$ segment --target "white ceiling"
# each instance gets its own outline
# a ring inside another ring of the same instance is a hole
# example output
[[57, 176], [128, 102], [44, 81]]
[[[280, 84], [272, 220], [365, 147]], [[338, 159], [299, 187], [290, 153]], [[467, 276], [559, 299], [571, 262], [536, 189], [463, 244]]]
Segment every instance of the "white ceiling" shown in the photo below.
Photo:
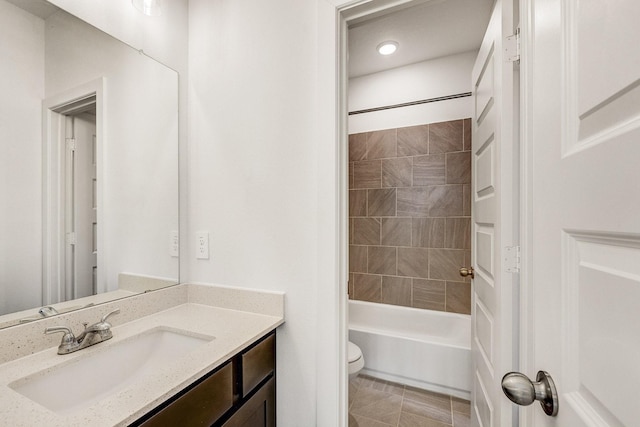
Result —
[[[356, 77], [423, 61], [478, 49], [489, 21], [491, 10], [494, 0], [430, 0], [413, 7], [403, 9], [367, 20], [360, 20], [349, 27], [348, 43], [349, 47], [349, 77]], [[379, 55], [376, 48], [382, 41], [393, 40], [399, 43], [399, 48], [394, 54], [387, 56]]]

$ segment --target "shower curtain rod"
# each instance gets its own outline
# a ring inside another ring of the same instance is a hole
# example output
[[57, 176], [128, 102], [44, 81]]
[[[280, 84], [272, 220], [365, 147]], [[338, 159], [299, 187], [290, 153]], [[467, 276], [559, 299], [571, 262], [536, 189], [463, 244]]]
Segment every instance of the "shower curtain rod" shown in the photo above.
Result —
[[446, 96], [432, 98], [409, 102], [373, 108], [354, 111], [348, 113], [348, 115], [353, 115], [385, 110], [404, 107], [423, 104], [442, 101], [472, 96], [472, 92], [465, 92], [467, 93], [462, 93]]

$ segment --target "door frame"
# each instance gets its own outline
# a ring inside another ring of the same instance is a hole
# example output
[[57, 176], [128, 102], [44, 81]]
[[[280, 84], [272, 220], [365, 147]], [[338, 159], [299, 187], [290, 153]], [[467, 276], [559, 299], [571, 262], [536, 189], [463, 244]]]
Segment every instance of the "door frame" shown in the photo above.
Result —
[[[333, 198], [319, 198], [323, 201], [319, 213], [331, 215], [326, 222], [321, 221], [319, 229], [326, 237], [320, 237], [318, 246], [320, 257], [319, 282], [330, 284], [318, 293], [318, 307], [334, 307], [334, 310], [319, 310], [317, 322], [331, 332], [318, 334], [318, 348], [324, 348], [318, 353], [317, 398], [317, 425], [348, 425], [348, 377], [346, 371], [346, 343], [348, 339], [348, 301], [346, 297], [348, 289], [348, 196], [347, 189], [348, 169], [347, 101], [346, 34], [348, 21], [377, 13], [390, 8], [419, 4], [429, 0], [318, 0], [318, 114], [321, 125], [318, 129], [318, 176], [320, 193], [333, 194]], [[533, 0], [515, 0], [520, 22], [520, 111], [519, 130], [520, 140], [519, 171], [512, 175], [520, 194], [518, 211], [513, 219], [520, 224], [519, 236], [521, 249], [520, 288], [513, 301], [514, 309], [519, 310], [519, 324], [514, 330], [514, 338], [518, 338], [518, 354], [515, 358], [523, 372], [534, 372], [532, 357], [532, 332], [534, 326], [530, 261], [532, 239], [531, 214], [532, 192], [531, 183], [533, 131], [530, 126], [532, 110], [532, 90], [531, 86], [533, 39]], [[522, 427], [533, 426], [532, 411], [519, 411], [517, 419]], [[325, 141], [335, 141], [331, 145]], [[326, 233], [328, 228], [334, 233]]]
[[[73, 289], [67, 289], [66, 267], [65, 205], [66, 193], [65, 183], [66, 133], [66, 115], [56, 112], [79, 100], [95, 95], [96, 99], [96, 150], [97, 176], [102, 178], [97, 182], [98, 230], [98, 265], [105, 266], [103, 210], [99, 208], [103, 205], [104, 176], [103, 172], [105, 160], [104, 151], [104, 78], [99, 78], [46, 98], [42, 104], [42, 186], [43, 190], [42, 209], [43, 248], [42, 261], [43, 265], [42, 276], [42, 294], [43, 306], [66, 300], [73, 296]], [[104, 281], [106, 268], [98, 268], [97, 292], [102, 292], [106, 289]]]
[[316, 297], [317, 314], [316, 345], [316, 426], [348, 426], [348, 383], [347, 360], [348, 325], [348, 199], [347, 94], [346, 41], [347, 21], [382, 11], [391, 7], [422, 3], [429, 0], [317, 0], [317, 73], [316, 92], [318, 124], [315, 129], [316, 137], [318, 200], [317, 254], [318, 258], [316, 274], [319, 285]]

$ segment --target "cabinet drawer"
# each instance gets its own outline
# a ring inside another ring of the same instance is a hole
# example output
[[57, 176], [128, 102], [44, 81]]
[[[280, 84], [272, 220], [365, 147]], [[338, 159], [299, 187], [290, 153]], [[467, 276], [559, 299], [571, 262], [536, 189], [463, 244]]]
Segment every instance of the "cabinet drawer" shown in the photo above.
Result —
[[140, 425], [146, 427], [156, 426], [160, 427], [173, 426], [209, 426], [233, 406], [233, 371], [231, 362], [227, 362], [226, 365], [185, 393], [159, 412]]
[[259, 383], [273, 372], [275, 368], [275, 335], [272, 334], [254, 347], [242, 354], [242, 397], [247, 396]]

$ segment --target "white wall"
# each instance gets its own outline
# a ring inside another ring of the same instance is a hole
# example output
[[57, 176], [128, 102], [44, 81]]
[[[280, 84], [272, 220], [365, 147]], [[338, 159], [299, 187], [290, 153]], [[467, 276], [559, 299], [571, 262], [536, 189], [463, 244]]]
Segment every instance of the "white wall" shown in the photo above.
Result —
[[317, 336], [318, 318], [318, 280], [318, 146], [316, 136], [316, 0], [190, 0], [189, 125], [189, 238], [201, 230], [210, 232], [211, 256], [210, 260], [196, 260], [193, 248], [189, 251], [188, 280], [286, 292], [285, 323], [277, 332], [277, 416], [279, 426], [316, 426], [316, 381], [319, 347]]
[[178, 111], [178, 78], [176, 72], [139, 53], [130, 47], [66, 13], [59, 12], [46, 19], [46, 98], [50, 97], [101, 77], [105, 78], [104, 105], [103, 172], [97, 184], [103, 189], [102, 221], [98, 225], [102, 230], [101, 236], [104, 240], [104, 253], [98, 253], [104, 262], [99, 268], [106, 268], [106, 290], [117, 289], [118, 274], [124, 272], [178, 279], [178, 260], [169, 255], [169, 237], [171, 230], [178, 230]]
[[0, 179], [0, 198], [2, 205], [0, 212], [0, 314], [26, 309], [40, 305], [42, 293], [41, 217], [41, 103], [44, 93], [44, 24], [42, 20], [4, 1], [0, 0], [0, 79]]
[[[422, 62], [386, 71], [350, 79], [348, 97], [349, 111], [354, 111], [469, 92], [472, 90], [471, 71], [478, 52], [474, 51]], [[349, 133], [353, 133], [417, 125], [472, 117], [472, 97], [462, 98], [349, 116]]]

